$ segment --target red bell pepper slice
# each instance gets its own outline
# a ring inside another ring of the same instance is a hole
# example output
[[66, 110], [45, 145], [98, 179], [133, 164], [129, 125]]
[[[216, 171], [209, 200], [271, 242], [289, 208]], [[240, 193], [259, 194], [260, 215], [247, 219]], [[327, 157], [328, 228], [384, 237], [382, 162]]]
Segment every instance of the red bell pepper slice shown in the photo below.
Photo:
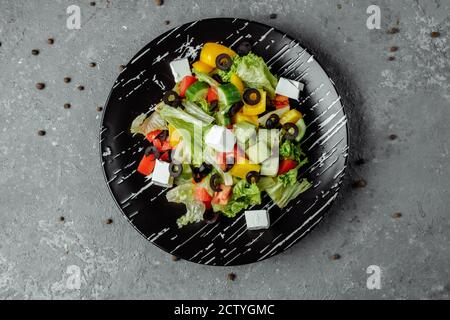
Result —
[[185, 76], [181, 81], [179, 85], [179, 93], [180, 97], [185, 97], [186, 90], [194, 83], [197, 81], [197, 80], [198, 79], [193, 76]]
[[146, 176], [150, 175], [153, 172], [155, 164], [155, 158], [153, 154], [147, 155], [149, 156], [144, 155], [139, 164], [137, 170], [140, 173]]
[[166, 151], [160, 156], [159, 160], [167, 162], [169, 162], [169, 157], [170, 151]]
[[274, 104], [277, 110], [284, 107], [289, 106], [289, 98], [285, 96], [280, 95], [276, 95], [275, 99], [274, 100]]
[[281, 175], [296, 167], [298, 163], [296, 161], [289, 159], [284, 159], [283, 161], [282, 159], [279, 166], [278, 175]]
[[215, 100], [219, 100], [218, 99], [217, 89], [213, 87], [210, 87], [208, 90], [207, 95], [207, 99], [208, 103], [210, 103]]
[[162, 130], [156, 130], [149, 132], [146, 136], [147, 140], [152, 143], [156, 138], [160, 133], [161, 135]]

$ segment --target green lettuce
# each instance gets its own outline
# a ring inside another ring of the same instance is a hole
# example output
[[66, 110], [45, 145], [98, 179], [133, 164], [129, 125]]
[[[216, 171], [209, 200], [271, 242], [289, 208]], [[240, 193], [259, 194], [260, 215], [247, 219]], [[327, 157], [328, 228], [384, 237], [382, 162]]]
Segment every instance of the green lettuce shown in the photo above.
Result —
[[286, 140], [280, 145], [279, 149], [279, 153], [281, 157], [285, 159], [289, 159], [297, 161], [298, 163], [302, 163], [302, 165], [308, 161], [306, 160], [307, 159], [303, 160], [302, 159], [305, 155], [301, 148], [299, 144], [296, 144], [288, 140]]
[[277, 177], [278, 181], [285, 187], [287, 186], [294, 185], [296, 182], [297, 184], [297, 177], [298, 169], [296, 168], [290, 170], [284, 174], [281, 175]]
[[187, 212], [182, 216], [177, 219], [177, 224], [179, 228], [191, 223], [195, 223], [199, 222], [203, 220], [203, 215], [205, 211], [205, 206], [202, 202], [194, 200], [194, 186], [191, 182], [187, 182], [189, 183], [182, 184], [170, 190], [166, 193], [166, 197], [169, 202], [183, 203], [186, 206]]
[[278, 182], [269, 187], [265, 190], [272, 200], [276, 203], [278, 207], [282, 208], [286, 206], [290, 201], [294, 199], [307, 190], [311, 187], [311, 183], [305, 179], [301, 179], [301, 180], [291, 185], [284, 186], [282, 181], [278, 181]]
[[263, 59], [251, 52], [248, 54], [241, 57], [237, 55], [233, 57], [233, 63], [231, 69], [228, 71], [219, 71], [219, 74], [224, 81], [229, 82], [232, 74], [236, 73], [243, 82], [249, 87], [264, 89], [271, 99], [275, 96], [275, 90], [278, 80], [270, 71]]
[[236, 216], [236, 214], [252, 205], [261, 204], [261, 192], [256, 184], [254, 183], [251, 184], [244, 180], [239, 180], [233, 188], [231, 199], [229, 201], [226, 205], [213, 205], [214, 211], [222, 211], [225, 216], [232, 218]]

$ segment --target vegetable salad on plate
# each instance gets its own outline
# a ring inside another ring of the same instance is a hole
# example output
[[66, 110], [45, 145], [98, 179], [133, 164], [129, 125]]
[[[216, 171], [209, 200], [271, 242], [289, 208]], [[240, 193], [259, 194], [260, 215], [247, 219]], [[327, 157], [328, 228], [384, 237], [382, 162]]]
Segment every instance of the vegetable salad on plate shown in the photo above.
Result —
[[166, 195], [167, 201], [185, 204], [187, 212], [176, 220], [180, 228], [188, 224], [203, 221], [213, 223], [222, 215], [232, 219], [244, 211], [248, 228], [252, 230], [268, 228], [270, 224], [267, 210], [250, 210], [254, 206], [260, 204], [264, 191], [278, 207], [282, 208], [312, 185], [306, 180], [298, 177], [298, 169], [309, 161], [299, 144], [307, 129], [301, 112], [290, 106], [290, 99], [298, 100], [304, 86], [300, 82], [274, 76], [263, 59], [252, 52], [250, 42], [241, 42], [236, 51], [217, 43], [205, 43], [201, 50], [199, 60], [191, 63], [186, 59], [180, 59], [169, 62], [175, 84], [172, 90], [165, 92], [161, 102], [156, 105], [152, 113], [139, 115], [131, 124], [131, 133], [145, 136], [148, 144], [136, 171], [151, 179], [153, 184], [168, 188]]

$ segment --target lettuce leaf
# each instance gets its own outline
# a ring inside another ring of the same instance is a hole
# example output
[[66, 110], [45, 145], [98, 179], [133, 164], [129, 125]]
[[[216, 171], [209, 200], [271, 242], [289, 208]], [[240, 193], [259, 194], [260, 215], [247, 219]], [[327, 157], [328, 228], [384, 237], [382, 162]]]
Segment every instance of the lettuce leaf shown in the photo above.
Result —
[[261, 204], [261, 192], [256, 184], [254, 183], [251, 184], [244, 180], [239, 180], [233, 188], [231, 199], [229, 201], [226, 205], [213, 205], [214, 211], [222, 211], [225, 216], [232, 218], [236, 216], [236, 214], [252, 205]]
[[251, 52], [248, 54], [241, 57], [237, 55], [233, 57], [233, 63], [231, 68], [228, 72], [219, 71], [219, 74], [223, 80], [229, 82], [231, 77], [231, 74], [236, 73], [243, 82], [249, 87], [264, 89], [272, 99], [275, 95], [275, 90], [278, 80], [270, 71], [263, 59]]
[[294, 185], [296, 182], [297, 184], [297, 177], [298, 169], [296, 168], [290, 170], [284, 174], [277, 177], [278, 181], [285, 187], [287, 186]]
[[191, 223], [195, 223], [199, 222], [203, 220], [203, 215], [205, 211], [205, 206], [202, 202], [194, 200], [194, 186], [191, 182], [187, 182], [189, 183], [182, 184], [170, 190], [166, 193], [166, 197], [169, 202], [183, 203], [186, 206], [187, 212], [182, 216], [177, 219], [177, 224], [179, 228]]
[[292, 185], [284, 186], [283, 182], [279, 181], [265, 190], [270, 197], [276, 203], [278, 207], [282, 208], [286, 206], [290, 201], [296, 198], [296, 197], [310, 188], [312, 184], [305, 179], [301, 179], [301, 180]]
[[301, 149], [300, 145], [292, 142], [288, 140], [286, 140], [280, 145], [279, 149], [279, 153], [282, 158], [294, 160], [300, 163], [303, 162], [301, 158], [305, 156], [304, 152]]

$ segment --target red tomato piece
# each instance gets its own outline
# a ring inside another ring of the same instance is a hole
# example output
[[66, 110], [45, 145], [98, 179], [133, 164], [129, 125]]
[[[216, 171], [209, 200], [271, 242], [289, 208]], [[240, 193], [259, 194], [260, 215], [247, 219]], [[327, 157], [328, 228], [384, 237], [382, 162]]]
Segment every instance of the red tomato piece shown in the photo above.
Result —
[[152, 143], [156, 138], [162, 131], [163, 130], [156, 130], [152, 131], [146, 135], [147, 140]]
[[193, 76], [185, 76], [181, 81], [179, 85], [179, 93], [180, 97], [185, 97], [186, 90], [194, 83], [197, 81], [197, 80], [198, 79]]
[[151, 154], [147, 156], [144, 155], [139, 164], [137, 170], [140, 173], [146, 176], [150, 175], [153, 172], [155, 164], [155, 159], [153, 154]]
[[207, 95], [207, 99], [208, 103], [210, 103], [215, 100], [219, 100], [218, 99], [217, 89], [213, 87], [210, 87], [208, 90]]
[[204, 202], [211, 202], [212, 198], [212, 197], [208, 192], [206, 188], [200, 187], [196, 187], [194, 197], [196, 200]]
[[221, 184], [220, 187], [222, 189], [220, 192], [216, 192], [214, 193], [214, 197], [212, 198], [211, 203], [216, 204], [222, 205], [226, 205], [231, 197], [232, 192], [232, 187], [230, 186], [226, 186], [223, 184]]
[[289, 159], [284, 159], [283, 161], [282, 159], [279, 166], [278, 175], [281, 175], [287, 172], [292, 169], [293, 169], [297, 166], [297, 162], [293, 160]]
[[169, 162], [169, 159], [170, 151], [166, 151], [160, 156], [159, 160], [167, 162]]
[[276, 95], [275, 99], [274, 100], [274, 104], [276, 108], [277, 109], [282, 108], [288, 106], [289, 106], [289, 98], [285, 96], [280, 95]]

